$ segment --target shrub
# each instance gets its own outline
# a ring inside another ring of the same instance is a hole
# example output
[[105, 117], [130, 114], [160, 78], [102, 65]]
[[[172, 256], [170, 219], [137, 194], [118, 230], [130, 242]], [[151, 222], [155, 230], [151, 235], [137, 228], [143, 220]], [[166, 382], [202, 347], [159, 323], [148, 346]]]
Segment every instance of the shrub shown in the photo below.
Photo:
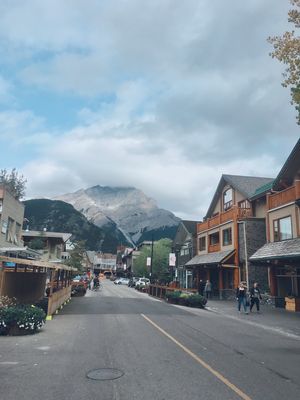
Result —
[[5, 335], [9, 334], [17, 329], [19, 333], [24, 334], [29, 333], [33, 333], [40, 329], [44, 323], [46, 315], [44, 311], [41, 309], [32, 305], [18, 305], [12, 306], [4, 307], [0, 309], [0, 334]]
[[189, 296], [186, 298], [186, 305], [192, 307], [197, 307], [204, 308], [207, 302], [207, 299], [204, 297], [198, 294], [194, 294]]
[[48, 309], [48, 305], [49, 299], [48, 297], [44, 297], [44, 298], [40, 300], [34, 304], [36, 307], [41, 308], [47, 315]]

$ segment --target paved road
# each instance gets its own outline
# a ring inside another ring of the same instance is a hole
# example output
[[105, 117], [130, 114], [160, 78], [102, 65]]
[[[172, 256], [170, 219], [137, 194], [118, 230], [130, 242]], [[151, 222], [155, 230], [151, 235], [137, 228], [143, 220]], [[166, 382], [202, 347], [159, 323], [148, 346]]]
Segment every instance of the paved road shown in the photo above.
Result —
[[[249, 323], [251, 316], [242, 315], [236, 318], [219, 313], [170, 305], [147, 296], [127, 287], [114, 285], [106, 280], [100, 292], [93, 292], [82, 298], [75, 298], [38, 334], [26, 337], [0, 337], [0, 398], [7, 400], [63, 399], [82, 400], [170, 400], [224, 400], [249, 399], [264, 400], [300, 399], [300, 338], [297, 334], [291, 335], [283, 329], [279, 331], [267, 329], [264, 325], [263, 315], [255, 317], [255, 324]], [[86, 375], [89, 371], [103, 368], [115, 368], [125, 373], [120, 379], [101, 381], [87, 379]]]

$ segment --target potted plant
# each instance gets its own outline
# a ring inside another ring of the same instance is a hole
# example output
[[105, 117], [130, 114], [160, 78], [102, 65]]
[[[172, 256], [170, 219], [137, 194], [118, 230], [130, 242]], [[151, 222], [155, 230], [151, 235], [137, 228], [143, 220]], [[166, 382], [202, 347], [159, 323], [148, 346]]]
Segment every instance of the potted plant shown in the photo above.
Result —
[[298, 298], [292, 295], [285, 297], [285, 309], [289, 311], [300, 311], [300, 298]]
[[0, 308], [0, 335], [19, 335], [30, 334], [34, 333], [40, 329], [43, 325], [45, 321], [46, 316], [45, 312], [41, 309], [32, 305], [14, 305]]

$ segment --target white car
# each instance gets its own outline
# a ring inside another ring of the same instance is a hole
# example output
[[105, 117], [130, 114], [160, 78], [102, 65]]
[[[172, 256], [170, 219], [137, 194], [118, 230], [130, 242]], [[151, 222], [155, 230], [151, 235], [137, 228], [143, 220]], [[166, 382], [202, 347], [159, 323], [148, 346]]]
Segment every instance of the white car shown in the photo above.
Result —
[[150, 279], [146, 278], [139, 278], [139, 280], [135, 283], [135, 287], [139, 287], [146, 286], [150, 284]]
[[123, 277], [116, 279], [114, 282], [114, 284], [118, 284], [119, 285], [123, 284], [124, 285], [128, 285], [129, 281], [129, 279], [128, 278], [124, 278]]

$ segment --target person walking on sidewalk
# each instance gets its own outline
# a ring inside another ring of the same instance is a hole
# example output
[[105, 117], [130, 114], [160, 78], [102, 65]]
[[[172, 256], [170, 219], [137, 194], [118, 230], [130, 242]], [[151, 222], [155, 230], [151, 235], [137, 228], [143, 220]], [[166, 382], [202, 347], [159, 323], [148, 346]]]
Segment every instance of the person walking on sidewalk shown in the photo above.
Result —
[[247, 287], [246, 282], [240, 282], [239, 286], [236, 291], [236, 296], [238, 303], [238, 311], [241, 312], [241, 305], [243, 305], [244, 310], [245, 314], [248, 314], [246, 302], [247, 302]]
[[260, 301], [262, 298], [260, 290], [256, 281], [253, 286], [250, 290], [250, 297], [251, 301], [250, 308], [250, 313], [255, 303], [258, 314], [260, 311]]
[[207, 299], [210, 298], [211, 300], [212, 286], [212, 285], [210, 281], [208, 280], [207, 280], [204, 288], [204, 292]]

